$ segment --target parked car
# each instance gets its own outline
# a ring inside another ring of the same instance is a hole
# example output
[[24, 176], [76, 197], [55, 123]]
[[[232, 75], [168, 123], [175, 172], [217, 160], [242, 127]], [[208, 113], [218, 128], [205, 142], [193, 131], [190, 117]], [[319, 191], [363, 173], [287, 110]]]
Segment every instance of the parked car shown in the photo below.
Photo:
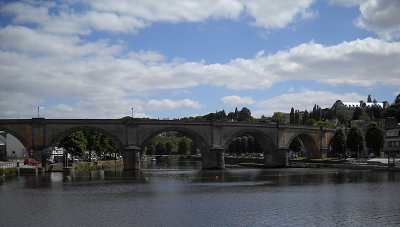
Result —
[[28, 158], [30, 159], [25, 159], [24, 161], [24, 165], [36, 165], [40, 163], [40, 162], [34, 159], [32, 159]]

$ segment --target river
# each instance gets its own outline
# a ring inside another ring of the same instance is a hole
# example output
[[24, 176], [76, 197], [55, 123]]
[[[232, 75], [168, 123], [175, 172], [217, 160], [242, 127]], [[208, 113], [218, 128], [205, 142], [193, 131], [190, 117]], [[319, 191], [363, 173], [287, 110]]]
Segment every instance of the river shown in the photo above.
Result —
[[283, 169], [251, 169], [228, 165], [226, 170], [201, 170], [201, 162], [181, 161], [171, 161], [167, 163], [152, 163], [144, 164], [141, 171], [122, 171], [115, 169], [104, 171], [80, 171], [68, 177], [59, 172], [20, 176], [0, 182], [0, 226], [6, 226], [224, 226], [391, 226], [400, 225], [400, 173], [360, 170], [287, 168]]

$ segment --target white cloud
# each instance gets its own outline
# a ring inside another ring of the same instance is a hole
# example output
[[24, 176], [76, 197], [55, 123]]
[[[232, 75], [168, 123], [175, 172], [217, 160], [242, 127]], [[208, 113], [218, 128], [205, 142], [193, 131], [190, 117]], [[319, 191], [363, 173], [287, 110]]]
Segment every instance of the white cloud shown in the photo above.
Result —
[[[201, 22], [210, 19], [218, 19], [222, 18], [226, 19], [239, 20], [243, 13], [254, 19], [253, 25], [269, 29], [282, 28], [298, 20], [307, 20], [315, 17], [316, 13], [311, 10], [310, 5], [316, 0], [297, 0], [299, 1], [285, 0], [276, 1], [270, 0], [263, 1], [225, 0], [206, 0], [196, 1], [192, 0], [178, 1], [166, 1], [152, 0], [130, 1], [89, 0], [84, 2], [90, 4], [90, 9], [85, 11], [79, 12], [74, 9], [72, 4], [79, 1], [65, 1], [65, 4], [57, 6], [54, 2], [33, 2], [27, 3], [17, 2], [6, 4], [0, 9], [0, 13], [16, 15], [13, 19], [13, 24], [18, 24], [33, 23], [38, 25], [38, 29], [44, 32], [53, 34], [88, 35], [94, 30], [121, 33], [137, 33], [138, 30], [150, 26], [154, 22], [168, 22], [172, 23], [187, 22]], [[49, 13], [49, 9], [58, 10], [58, 14]]]
[[239, 97], [241, 96], [232, 95], [234, 96], [226, 96], [220, 99], [224, 104], [224, 105], [232, 107], [232, 106], [251, 105], [257, 102], [251, 98], [253, 97], [247, 97], [249, 96], [243, 97]]
[[[112, 45], [105, 40], [94, 43], [79, 40], [75, 42], [68, 38], [60, 38], [57, 45], [52, 45], [51, 38], [47, 47], [38, 41], [37, 46], [43, 46], [42, 50], [36, 47], [34, 42], [28, 46], [29, 37], [34, 38], [43, 34], [28, 28], [12, 26], [0, 29], [0, 66], [1, 76], [0, 90], [5, 93], [1, 98], [13, 100], [14, 94], [19, 93], [21, 100], [35, 99], [30, 106], [35, 105], [46, 97], [65, 97], [89, 101], [96, 106], [105, 106], [107, 100], [120, 100], [132, 96], [144, 96], [158, 90], [183, 90], [201, 85], [224, 86], [232, 90], [257, 89], [262, 90], [267, 89], [277, 82], [293, 80], [309, 80], [336, 86], [340, 85], [361, 86], [365, 87], [383, 85], [400, 86], [398, 74], [400, 70], [400, 42], [387, 42], [371, 38], [342, 43], [334, 46], [325, 46], [311, 42], [294, 47], [288, 50], [265, 56], [262, 50], [252, 59], [235, 59], [226, 64], [205, 64], [205, 62], [167, 61], [164, 55], [157, 52], [147, 51], [131, 52], [119, 58], [113, 55], [123, 49], [123, 45]], [[191, 100], [172, 101], [164, 100], [142, 105], [138, 112], [153, 110], [173, 109], [185, 106], [192, 108], [202, 108], [203, 105]], [[12, 33], [20, 29], [31, 36], [16, 36], [16, 42], [12, 44]], [[253, 103], [250, 98], [237, 98], [237, 102]], [[227, 97], [224, 101], [228, 106], [232, 104]], [[2, 108], [13, 109], [7, 104], [2, 104]], [[56, 55], [57, 51], [65, 51], [63, 55]], [[75, 108], [90, 108], [86, 104]], [[24, 107], [18, 106], [18, 111], [24, 111]], [[13, 112], [6, 116], [16, 116]], [[119, 113], [125, 113], [122, 109]]]
[[314, 18], [317, 14], [308, 7], [315, 1], [313, 0], [298, 0], [294, 1], [290, 0], [282, 0], [278, 1], [270, 0], [259, 1], [253, 0], [244, 0], [240, 2], [242, 2], [245, 6], [246, 13], [251, 16], [255, 19], [254, 25], [259, 27], [263, 27], [268, 29], [273, 28], [282, 28], [286, 27], [290, 23], [292, 23], [299, 19], [305, 20]]
[[360, 5], [360, 9], [361, 15], [357, 18], [356, 24], [358, 27], [372, 31], [376, 33], [381, 37], [387, 40], [398, 39], [400, 38], [400, 1], [382, 0], [368, 0]]
[[335, 5], [340, 5], [346, 7], [352, 7], [357, 6], [366, 1], [367, 0], [327, 0], [330, 4]]
[[205, 107], [205, 105], [193, 100], [187, 99], [177, 101], [166, 99], [162, 99], [164, 100], [152, 100], [148, 101], [145, 108], [146, 110], [155, 111], [169, 110], [176, 109], [183, 107], [188, 107], [196, 109], [200, 109]]

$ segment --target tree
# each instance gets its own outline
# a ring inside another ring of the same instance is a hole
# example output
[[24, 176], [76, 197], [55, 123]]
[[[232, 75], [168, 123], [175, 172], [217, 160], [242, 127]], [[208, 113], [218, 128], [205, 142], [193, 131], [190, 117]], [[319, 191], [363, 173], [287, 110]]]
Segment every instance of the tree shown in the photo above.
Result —
[[308, 119], [304, 124], [305, 125], [314, 125], [316, 122], [316, 120], [312, 118]]
[[395, 105], [396, 104], [400, 103], [400, 92], [396, 97], [394, 101]]
[[235, 112], [229, 112], [227, 116], [228, 119], [237, 119], [236, 116]]
[[[331, 128], [336, 128], [336, 127], [333, 123], [321, 121], [316, 121], [318, 122], [315, 122], [311, 125], [316, 126], [323, 126]], [[310, 120], [314, 120], [315, 121], [314, 119], [310, 119]]]
[[188, 138], [184, 137], [183, 137], [179, 140], [178, 147], [179, 145], [178, 149], [178, 153], [181, 155], [185, 155], [189, 153], [188, 152], [190, 149], [190, 144]]
[[147, 148], [146, 154], [150, 155], [154, 155], [155, 149], [155, 144], [154, 140], [152, 140], [147, 144], [146, 148]]
[[322, 112], [321, 108], [317, 105], [315, 104], [313, 108], [312, 117], [314, 120], [319, 121], [321, 120], [321, 114], [322, 116], [321, 112]]
[[386, 142], [385, 137], [385, 132], [380, 123], [372, 122], [367, 126], [367, 127], [365, 135], [366, 145], [366, 146], [376, 154], [379, 154], [381, 149], [384, 147]]
[[335, 119], [335, 115], [333, 110], [332, 112], [332, 109], [330, 109], [327, 111], [326, 118], [327, 119]]
[[361, 129], [358, 125], [355, 125], [350, 128], [350, 129], [346, 139], [346, 144], [347, 148], [356, 153], [363, 151], [365, 146], [365, 142], [364, 135]]
[[166, 153], [169, 154], [173, 153], [172, 152], [172, 149], [173, 145], [171, 141], [169, 139], [165, 144]]
[[294, 109], [292, 106], [290, 114], [290, 124], [294, 124], [295, 122], [295, 116]]
[[372, 102], [372, 99], [370, 93], [368, 96], [367, 102]]
[[271, 121], [277, 123], [284, 123], [286, 120], [286, 115], [280, 112], [274, 112], [273, 116], [272, 117]]
[[244, 107], [243, 107], [241, 111], [239, 112], [239, 116], [238, 120], [241, 121], [251, 121], [252, 119], [251, 120], [252, 116], [251, 118], [251, 112], [248, 108]]
[[244, 137], [241, 137], [240, 142], [240, 147], [241, 153], [248, 153], [248, 140], [246, 136], [242, 136]]
[[400, 122], [400, 103], [396, 103], [398, 104], [393, 104], [389, 106], [389, 107], [384, 110], [382, 114], [384, 118], [391, 117], [397, 118], [397, 122]]
[[372, 113], [371, 115], [371, 119], [380, 119], [382, 116], [382, 109], [379, 105], [375, 105], [370, 108]]
[[159, 141], [155, 147], [156, 153], [157, 154], [161, 155], [165, 153], [166, 149], [164, 143], [160, 142]]
[[302, 140], [298, 137], [297, 137], [293, 139], [289, 146], [289, 149], [296, 153], [301, 151], [302, 149], [303, 144]]
[[190, 154], [195, 155], [197, 151], [198, 148], [197, 147], [196, 143], [193, 141], [189, 139], [190, 141]]
[[337, 119], [338, 118], [340, 125], [342, 125], [346, 126], [347, 124], [346, 115], [344, 111], [342, 109], [340, 112], [339, 110], [336, 114]]
[[236, 137], [233, 141], [233, 143], [234, 153], [238, 154], [242, 153], [241, 146], [241, 137]]
[[60, 147], [62, 147], [67, 150], [67, 152], [74, 156], [84, 156], [87, 145], [87, 141], [82, 131], [78, 131], [69, 135], [62, 139], [58, 145]]
[[83, 131], [84, 137], [86, 138], [87, 142], [87, 149], [89, 150], [90, 156], [92, 150], [96, 151], [96, 154], [101, 155], [101, 152], [100, 140], [99, 136], [100, 137], [99, 133], [98, 133], [94, 131]]
[[335, 133], [333, 139], [332, 148], [334, 153], [345, 154], [345, 153], [347, 149], [346, 142], [346, 138], [345, 134], [342, 129], [343, 128], [338, 128]]
[[298, 125], [300, 124], [300, 114], [299, 110], [296, 110], [295, 113], [295, 124]]
[[309, 112], [306, 110], [305, 109], [302, 120], [302, 125], [306, 125], [305, 124], [309, 118]]
[[356, 107], [353, 112], [353, 115], [352, 120], [359, 120], [363, 113], [362, 114], [362, 109], [360, 107]]

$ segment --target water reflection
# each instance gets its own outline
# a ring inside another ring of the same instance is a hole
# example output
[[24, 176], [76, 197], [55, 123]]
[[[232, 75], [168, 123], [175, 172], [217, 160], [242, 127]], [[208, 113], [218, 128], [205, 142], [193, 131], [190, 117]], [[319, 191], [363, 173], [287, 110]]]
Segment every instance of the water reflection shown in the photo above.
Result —
[[20, 220], [21, 210], [25, 219], [36, 220], [40, 217], [58, 222], [37, 222], [36, 225], [47, 226], [112, 226], [116, 225], [129, 226], [276, 226], [288, 225], [319, 226], [323, 225], [334, 226], [392, 226], [400, 224], [400, 214], [398, 210], [400, 199], [399, 187], [400, 183], [399, 173], [393, 172], [364, 171], [329, 169], [248, 169], [230, 165], [226, 170], [201, 170], [202, 166], [200, 162], [169, 161], [162, 163], [150, 163], [143, 165], [141, 171], [120, 171], [113, 169], [102, 171], [80, 171], [67, 176], [60, 172], [23, 176], [0, 183], [0, 205], [8, 207], [0, 213], [1, 226], [23, 226], [27, 224]]

